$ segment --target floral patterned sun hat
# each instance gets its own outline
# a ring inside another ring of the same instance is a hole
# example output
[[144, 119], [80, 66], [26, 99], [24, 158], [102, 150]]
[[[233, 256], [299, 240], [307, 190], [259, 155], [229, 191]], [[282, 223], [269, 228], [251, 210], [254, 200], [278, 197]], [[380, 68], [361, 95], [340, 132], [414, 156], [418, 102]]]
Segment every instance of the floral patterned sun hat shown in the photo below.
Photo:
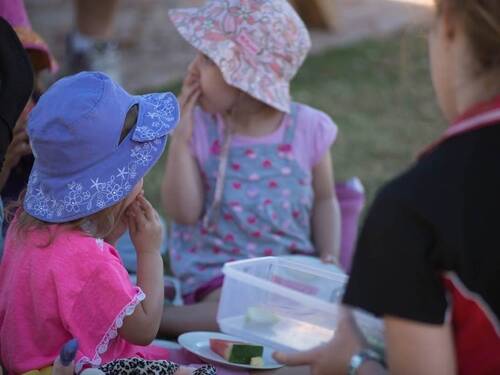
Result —
[[[23, 208], [31, 215], [46, 222], [59, 223], [83, 218], [113, 205], [125, 198], [139, 181], [152, 167], [163, 153], [168, 135], [176, 126], [179, 118], [179, 108], [175, 96], [170, 93], [149, 94], [140, 96], [132, 96], [104, 74], [96, 72], [84, 72], [57, 81], [41, 98], [30, 114], [28, 121], [28, 132], [35, 160], [30, 176]], [[136, 125], [120, 143], [120, 138], [128, 110], [138, 104], [138, 115]]]
[[23, 0], [0, 0], [0, 16], [10, 23], [17, 34], [25, 49], [30, 52], [30, 57], [34, 70], [37, 71], [48, 69], [52, 72], [56, 72], [58, 69], [58, 65], [56, 60], [52, 54], [43, 38], [33, 30], [25, 8]]
[[197, 49], [207, 56], [219, 67], [225, 80], [228, 84], [238, 88], [259, 100], [281, 111], [290, 112], [290, 94], [289, 83], [305, 59], [311, 44], [308, 32], [303, 22], [289, 3], [285, 0], [208, 0], [205, 5], [197, 8], [174, 9], [169, 12], [169, 16], [182, 36]]

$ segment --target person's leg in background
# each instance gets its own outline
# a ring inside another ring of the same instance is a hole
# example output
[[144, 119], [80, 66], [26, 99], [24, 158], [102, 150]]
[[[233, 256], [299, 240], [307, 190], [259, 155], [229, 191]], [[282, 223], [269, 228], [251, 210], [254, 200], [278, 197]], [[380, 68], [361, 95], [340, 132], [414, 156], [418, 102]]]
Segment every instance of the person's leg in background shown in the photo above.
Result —
[[115, 80], [120, 81], [120, 74], [118, 52], [116, 44], [112, 42], [114, 22], [120, 0], [74, 0], [74, 20], [75, 28], [67, 39], [67, 69], [68, 73], [74, 73], [85, 70], [97, 70], [102, 71], [110, 75]]
[[206, 296], [199, 302], [192, 304], [180, 306], [165, 306], [159, 332], [159, 337], [165, 339], [175, 339], [181, 334], [192, 331], [220, 331], [216, 319], [221, 291], [219, 287]]
[[77, 29], [80, 33], [87, 37], [102, 41], [108, 40], [112, 37], [113, 27], [113, 23], [117, 9], [119, 0], [74, 0], [75, 14], [75, 21]]

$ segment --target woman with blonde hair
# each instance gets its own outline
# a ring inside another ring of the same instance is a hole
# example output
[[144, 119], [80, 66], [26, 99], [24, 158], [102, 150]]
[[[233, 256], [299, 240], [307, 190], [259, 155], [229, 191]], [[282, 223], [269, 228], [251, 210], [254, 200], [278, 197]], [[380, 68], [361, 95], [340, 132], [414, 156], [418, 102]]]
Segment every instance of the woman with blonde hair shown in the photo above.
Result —
[[345, 305], [364, 309], [383, 317], [385, 325], [387, 370], [379, 355], [370, 349], [358, 331], [350, 313], [346, 311], [331, 343], [310, 352], [293, 355], [277, 354], [277, 359], [289, 364], [311, 364], [314, 374], [374, 374], [385, 373], [410, 375], [415, 374], [436, 375], [461, 374], [483, 375], [500, 373], [500, 238], [498, 234], [498, 213], [500, 209], [500, 81], [500, 2], [489, 0], [436, 0], [436, 17], [429, 36], [429, 47], [432, 78], [439, 105], [450, 125], [441, 138], [423, 152], [415, 164], [381, 190], [367, 217], [360, 237], [351, 275], [344, 298]]

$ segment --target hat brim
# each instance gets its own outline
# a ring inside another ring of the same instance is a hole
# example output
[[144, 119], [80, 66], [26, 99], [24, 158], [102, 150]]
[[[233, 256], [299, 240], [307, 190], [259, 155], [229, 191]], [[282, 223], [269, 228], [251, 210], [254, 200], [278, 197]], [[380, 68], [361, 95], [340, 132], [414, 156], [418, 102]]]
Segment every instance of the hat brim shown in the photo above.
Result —
[[[270, 79], [266, 81], [265, 85], [259, 85], [255, 84], [256, 77], [261, 77], [266, 75], [258, 69], [259, 63], [246, 65], [247, 71], [248, 79], [237, 78], [233, 71], [225, 63], [226, 59], [209, 46], [203, 39], [194, 37], [194, 34], [188, 33], [187, 29], [183, 28], [179, 20], [183, 18], [185, 24], [191, 24], [196, 18], [201, 8], [182, 8], [169, 10], [169, 17], [179, 33], [185, 40], [195, 48], [210, 58], [219, 68], [226, 83], [241, 90], [256, 99], [282, 112], [290, 113], [291, 107], [290, 87], [288, 82], [283, 79]], [[226, 44], [225, 49], [229, 52], [242, 50], [236, 42], [229, 38], [225, 38], [217, 42]], [[267, 96], [262, 91], [262, 86], [267, 92]], [[245, 53], [241, 51], [243, 56]]]
[[[136, 126], [115, 149], [111, 150], [109, 156], [99, 162], [98, 167], [93, 166], [72, 176], [49, 175], [41, 172], [37, 166], [36, 157], [30, 177], [24, 203], [24, 209], [32, 216], [43, 221], [53, 223], [62, 223], [77, 220], [91, 215], [118, 203], [127, 197], [136, 185], [150, 170], [160, 158], [164, 151], [168, 135], [176, 126], [179, 119], [179, 107], [174, 95], [170, 93], [138, 95], [134, 104], [139, 104], [139, 113]], [[169, 116], [158, 118], [168, 112]]]

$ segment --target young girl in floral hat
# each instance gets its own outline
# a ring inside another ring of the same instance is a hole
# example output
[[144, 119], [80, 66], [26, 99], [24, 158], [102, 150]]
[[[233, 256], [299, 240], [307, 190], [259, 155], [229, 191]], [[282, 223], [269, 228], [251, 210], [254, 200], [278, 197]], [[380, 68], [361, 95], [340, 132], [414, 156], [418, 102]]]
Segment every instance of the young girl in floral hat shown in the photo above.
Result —
[[291, 101], [289, 85], [305, 58], [310, 47], [310, 40], [306, 27], [291, 6], [284, 0], [213, 0], [198, 8], [170, 10], [170, 17], [180, 34], [199, 51], [190, 66], [182, 88], [181, 101], [182, 112], [181, 121], [172, 138], [162, 190], [166, 212], [174, 220], [170, 252], [172, 270], [181, 281], [184, 299], [188, 306], [167, 308], [161, 330], [168, 335], [194, 329], [217, 329], [215, 318], [219, 290], [222, 284], [222, 267], [225, 262], [253, 257], [294, 254], [317, 255], [325, 262], [333, 262], [338, 258], [340, 239], [340, 220], [329, 149], [336, 137], [337, 128], [328, 115], [311, 107]]
[[[170, 354], [164, 349], [149, 345], [155, 338], [161, 318], [163, 305], [163, 266], [160, 250], [162, 231], [158, 215], [142, 194], [143, 178], [160, 157], [164, 149], [168, 133], [176, 126], [179, 114], [177, 102], [171, 93], [131, 96], [105, 75], [94, 72], [86, 72], [58, 81], [45, 93], [31, 113], [28, 122], [28, 134], [35, 159], [22, 206], [17, 211], [7, 234], [3, 259], [0, 268], [0, 359], [8, 373], [20, 373], [48, 367], [58, 355], [61, 346], [71, 338], [76, 338], [79, 345], [75, 360], [76, 373], [87, 367], [100, 367], [106, 373], [116, 373], [122, 364], [115, 361], [136, 357], [126, 365], [130, 368], [138, 362], [147, 367], [146, 360], [166, 360]], [[137, 286], [133, 286], [113, 244], [128, 227], [137, 252], [138, 266]], [[167, 374], [193, 372], [166, 361], [155, 363]], [[202, 368], [196, 371], [201, 374], [213, 373], [214, 368]]]

